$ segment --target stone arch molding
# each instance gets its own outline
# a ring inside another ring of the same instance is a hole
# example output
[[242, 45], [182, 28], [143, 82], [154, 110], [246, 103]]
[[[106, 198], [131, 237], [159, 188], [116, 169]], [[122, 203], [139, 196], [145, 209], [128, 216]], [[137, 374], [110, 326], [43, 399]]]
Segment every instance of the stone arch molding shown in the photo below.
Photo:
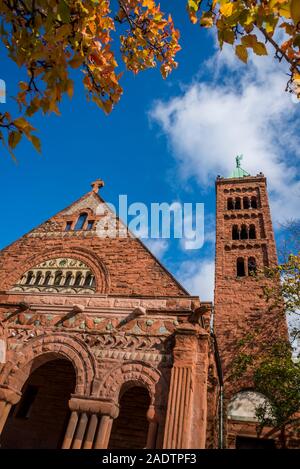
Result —
[[63, 358], [69, 360], [73, 365], [76, 375], [76, 385], [74, 393], [76, 394], [90, 396], [93, 383], [96, 376], [96, 363], [94, 358], [83, 342], [77, 339], [71, 338], [66, 334], [60, 333], [58, 334], [44, 335], [32, 340], [23, 348], [17, 352], [5, 366], [1, 374], [3, 378], [1, 384], [17, 391], [21, 392], [23, 386], [33, 371], [48, 361], [59, 358]]
[[110, 278], [108, 270], [103, 262], [96, 253], [84, 248], [72, 247], [72, 249], [62, 249], [60, 248], [48, 249], [39, 254], [31, 256], [19, 265], [8, 277], [9, 281], [9, 285], [7, 285], [7, 289], [10, 289], [14, 287], [22, 276], [31, 269], [40, 264], [51, 259], [60, 258], [70, 258], [82, 262], [87, 265], [94, 275], [95, 279], [96, 293], [104, 294], [109, 293], [110, 287]]
[[262, 394], [254, 390], [241, 390], [232, 396], [229, 402], [227, 410], [228, 418], [231, 420], [235, 420], [253, 422], [257, 422], [258, 420], [256, 413], [257, 409], [263, 407], [268, 415], [271, 417], [272, 415], [272, 408], [270, 403], [268, 399]]
[[121, 389], [124, 385], [142, 386], [148, 390], [151, 401], [151, 405], [161, 405], [160, 399], [163, 394], [161, 389], [162, 385], [163, 377], [161, 373], [149, 365], [138, 362], [130, 362], [111, 370], [103, 377], [99, 392], [101, 398], [111, 399], [115, 402], [118, 402]]

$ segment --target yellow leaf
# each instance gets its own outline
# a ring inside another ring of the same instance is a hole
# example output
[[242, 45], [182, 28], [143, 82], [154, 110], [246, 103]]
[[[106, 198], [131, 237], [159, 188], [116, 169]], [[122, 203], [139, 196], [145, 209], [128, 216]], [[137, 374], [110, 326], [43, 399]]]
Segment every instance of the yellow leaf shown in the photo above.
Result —
[[248, 53], [246, 47], [242, 45], [237, 45], [235, 49], [236, 54], [239, 58], [239, 59], [245, 63], [247, 63], [248, 57]]
[[268, 53], [266, 47], [263, 43], [259, 42], [258, 42], [253, 45], [253, 50], [255, 53], [256, 54], [260, 56], [263, 55], [268, 55]]
[[233, 3], [226, 3], [220, 7], [220, 11], [223, 15], [227, 17], [231, 16], [233, 9]]
[[21, 134], [20, 132], [12, 131], [9, 133], [8, 142], [9, 145], [13, 150], [19, 142], [21, 138]]
[[27, 129], [26, 128], [30, 125], [27, 120], [21, 117], [14, 120], [14, 125], [21, 130]]
[[296, 26], [300, 21], [300, 1], [298, 0], [291, 0], [290, 10], [291, 12], [291, 16]]
[[27, 137], [32, 143], [36, 150], [40, 153], [41, 153], [41, 143], [38, 137], [37, 137], [33, 135], [27, 135]]

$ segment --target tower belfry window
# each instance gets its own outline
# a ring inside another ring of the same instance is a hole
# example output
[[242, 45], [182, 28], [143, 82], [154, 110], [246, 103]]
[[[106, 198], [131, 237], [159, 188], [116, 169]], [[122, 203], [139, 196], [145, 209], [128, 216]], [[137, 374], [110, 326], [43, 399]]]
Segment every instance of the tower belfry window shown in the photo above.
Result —
[[245, 266], [244, 259], [242, 258], [238, 258], [237, 261], [237, 277], [241, 277], [245, 276]]
[[232, 239], [234, 240], [238, 240], [239, 238], [239, 230], [237, 225], [233, 225], [232, 230]]
[[246, 225], [242, 225], [241, 230], [240, 239], [244, 240], [248, 238], [248, 233]]
[[256, 261], [254, 257], [250, 257], [248, 260], [248, 275], [255, 275], [256, 273], [257, 268], [256, 265]]
[[240, 197], [237, 197], [235, 200], [235, 209], [241, 209], [241, 201]]
[[227, 201], [227, 208], [228, 210], [232, 210], [234, 209], [234, 205], [233, 200], [232, 198], [228, 198]]
[[252, 196], [251, 199], [251, 208], [257, 209], [257, 198], [254, 196]]
[[245, 209], [249, 209], [250, 207], [250, 201], [248, 197], [244, 197], [243, 200], [243, 208]]
[[255, 225], [251, 224], [253, 225], [250, 225], [249, 230], [249, 239], [256, 239], [256, 230]]

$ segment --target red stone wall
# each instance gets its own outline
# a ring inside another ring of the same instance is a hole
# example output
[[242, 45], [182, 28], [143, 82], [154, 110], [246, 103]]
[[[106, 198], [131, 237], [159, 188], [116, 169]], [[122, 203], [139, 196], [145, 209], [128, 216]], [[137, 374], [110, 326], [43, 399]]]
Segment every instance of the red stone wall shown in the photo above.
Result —
[[[100, 238], [96, 232], [96, 222], [93, 230], [65, 231], [66, 222], [70, 220], [76, 221], [81, 212], [91, 211], [91, 218], [97, 221], [102, 217], [95, 215], [91, 208], [87, 209], [83, 199], [81, 204], [75, 203], [70, 214], [62, 212], [49, 220], [0, 252], [0, 291], [8, 290], [17, 282], [24, 272], [47, 259], [57, 257], [72, 256], [86, 263], [96, 276], [96, 292], [116, 295], [175, 296], [187, 296], [187, 293], [138, 239], [132, 237], [122, 238]], [[95, 193], [86, 195], [86, 203], [91, 205], [91, 200], [97, 206], [101, 200]]]
[[[261, 353], [266, 344], [280, 338], [287, 338], [287, 327], [283, 311], [270, 310], [264, 295], [263, 287], [270, 284], [268, 280], [251, 276], [237, 277], [236, 268], [236, 260], [240, 257], [245, 258], [245, 266], [247, 270], [247, 258], [255, 257], [258, 270], [268, 266], [273, 266], [277, 264], [277, 257], [267, 192], [266, 180], [261, 174], [256, 177], [248, 177], [237, 179], [217, 179], [216, 184], [217, 209], [216, 216], [216, 261], [215, 284], [215, 332], [217, 337], [223, 368], [225, 384], [225, 407], [232, 395], [243, 389], [251, 388], [253, 384], [250, 373], [241, 376], [239, 380], [233, 382], [229, 380], [233, 361], [241, 351], [241, 340], [246, 339], [254, 332], [256, 336], [255, 343], [252, 343], [251, 348], [243, 347], [243, 352]], [[257, 196], [258, 208], [228, 210], [227, 201], [229, 197], [240, 197], [242, 200], [244, 196]], [[232, 240], [232, 228], [235, 224], [240, 226], [254, 224], [256, 228], [256, 239], [238, 240]], [[236, 435], [240, 433], [240, 426], [230, 422], [228, 446], [234, 448]], [[246, 436], [256, 436], [255, 425], [248, 425], [244, 423], [241, 428], [247, 427]]]
[[[247, 260], [251, 257], [255, 257], [258, 270], [268, 266], [273, 266], [277, 264], [277, 257], [266, 186], [266, 179], [262, 176], [235, 179], [218, 179], [216, 183], [217, 208], [216, 245], [215, 300], [215, 330], [217, 337], [226, 380], [232, 361], [236, 354], [239, 341], [256, 328], [266, 325], [263, 329], [261, 339], [256, 342], [262, 346], [267, 336], [273, 338], [286, 337], [286, 325], [283, 315], [278, 323], [274, 324], [274, 318], [278, 316], [277, 312], [270, 311], [263, 292], [263, 287], [268, 284], [268, 280], [258, 280], [251, 276], [237, 277], [236, 268], [236, 260], [241, 257], [245, 259], [245, 266], [247, 270]], [[228, 210], [227, 205], [228, 198], [240, 197], [242, 200], [244, 196], [256, 196], [258, 201], [258, 207], [252, 209]], [[245, 225], [256, 224], [256, 239], [238, 240], [232, 240], [232, 227], [235, 223], [240, 226]], [[241, 384], [247, 385], [252, 384], [247, 381]], [[227, 385], [227, 392], [231, 387]]]
[[[120, 411], [120, 393], [124, 386], [139, 386], [147, 391], [150, 401], [147, 417], [148, 427], [147, 443], [149, 448], [170, 448], [206, 447], [207, 430], [207, 401], [216, 397], [212, 388], [207, 392], [207, 386], [215, 372], [208, 324], [201, 328], [197, 311], [201, 310], [199, 298], [190, 296], [136, 238], [99, 238], [94, 230], [64, 231], [67, 221], [75, 222], [83, 211], [96, 221], [95, 208], [100, 200], [96, 194], [89, 193], [74, 204], [9, 246], [0, 253], [0, 337], [6, 348], [6, 363], [0, 364], [0, 433], [10, 406], [18, 402], [25, 382], [38, 367], [58, 358], [68, 360], [76, 371], [76, 386], [68, 405], [72, 412], [63, 448], [107, 448], [109, 441], [107, 436]], [[96, 292], [89, 294], [36, 291], [10, 291], [25, 272], [46, 260], [64, 257], [76, 258], [87, 265], [96, 276]], [[210, 446], [214, 438], [209, 431]], [[210, 313], [211, 303], [204, 306]], [[9, 424], [3, 430], [9, 434]], [[26, 446], [34, 443], [26, 440]]]

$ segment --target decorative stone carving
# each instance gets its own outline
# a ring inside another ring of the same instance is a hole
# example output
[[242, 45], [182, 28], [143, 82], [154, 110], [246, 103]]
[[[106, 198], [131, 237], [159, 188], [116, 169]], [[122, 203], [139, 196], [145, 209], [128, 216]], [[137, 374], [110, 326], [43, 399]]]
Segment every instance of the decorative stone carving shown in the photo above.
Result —
[[83, 261], [73, 258], [53, 258], [40, 263], [23, 274], [12, 289], [15, 292], [32, 292], [65, 293], [73, 293], [90, 294], [95, 292], [95, 277], [90, 268]]

